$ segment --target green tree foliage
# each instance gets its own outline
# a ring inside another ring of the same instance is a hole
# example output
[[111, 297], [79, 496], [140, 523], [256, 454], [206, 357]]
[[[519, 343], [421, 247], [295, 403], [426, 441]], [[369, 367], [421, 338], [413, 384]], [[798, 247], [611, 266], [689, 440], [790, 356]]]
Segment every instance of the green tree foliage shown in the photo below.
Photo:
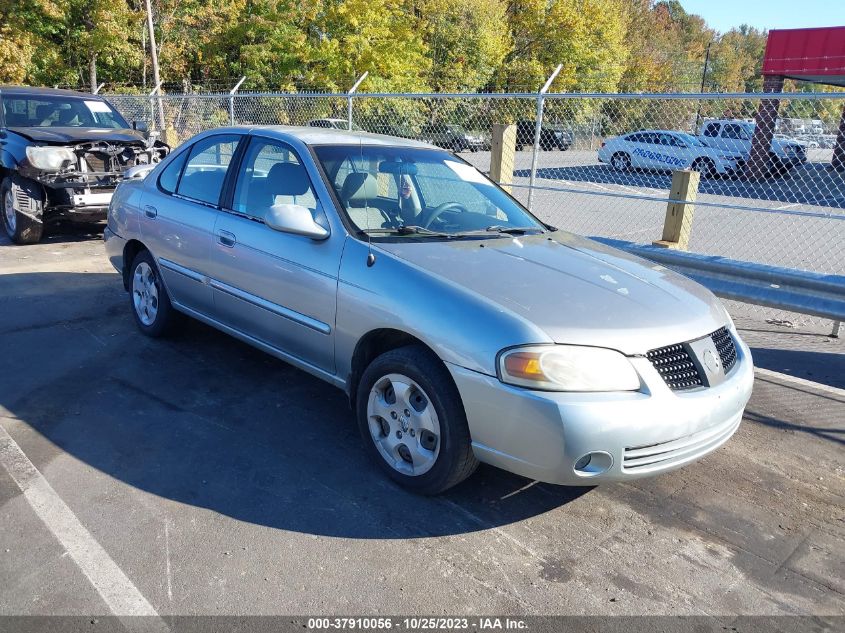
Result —
[[614, 91], [624, 71], [628, 52], [624, 42], [626, 29], [626, 16], [622, 0], [511, 0], [508, 7], [508, 21], [511, 33], [512, 47], [499, 70], [498, 87], [508, 90], [537, 90], [557, 64], [563, 64], [563, 69], [552, 87], [552, 91]]
[[[484, 89], [534, 92], [558, 63], [564, 66], [551, 90], [562, 92], [697, 91], [708, 44], [711, 52], [706, 90], [753, 91], [761, 88], [760, 66], [767, 33], [744, 25], [719, 36], [698, 16], [686, 13], [680, 0], [306, 0], [152, 0], [162, 79], [169, 85], [186, 83], [227, 88], [242, 74], [248, 78], [245, 88], [263, 90], [294, 89], [346, 90], [363, 71], [370, 71], [364, 91], [471, 91]], [[150, 55], [143, 0], [5, 0], [0, 3], [0, 82], [89, 86], [91, 81], [150, 85]]]
[[761, 68], [766, 44], [766, 33], [746, 25], [743, 25], [722, 35], [712, 48], [712, 63], [709, 77], [714, 85], [727, 92], [750, 92], [762, 90]]
[[421, 28], [431, 65], [430, 89], [439, 92], [475, 91], [490, 84], [510, 48], [510, 35], [507, 27], [506, 8], [503, 0], [422, 0], [417, 6]]

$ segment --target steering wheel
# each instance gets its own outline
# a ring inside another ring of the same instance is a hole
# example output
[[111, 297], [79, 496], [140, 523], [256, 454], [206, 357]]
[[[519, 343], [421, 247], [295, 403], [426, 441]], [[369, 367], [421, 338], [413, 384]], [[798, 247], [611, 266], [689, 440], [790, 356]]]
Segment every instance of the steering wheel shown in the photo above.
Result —
[[439, 205], [431, 211], [428, 218], [421, 223], [424, 228], [429, 228], [444, 212], [456, 210], [467, 213], [469, 211], [461, 204], [457, 202], [446, 202]]

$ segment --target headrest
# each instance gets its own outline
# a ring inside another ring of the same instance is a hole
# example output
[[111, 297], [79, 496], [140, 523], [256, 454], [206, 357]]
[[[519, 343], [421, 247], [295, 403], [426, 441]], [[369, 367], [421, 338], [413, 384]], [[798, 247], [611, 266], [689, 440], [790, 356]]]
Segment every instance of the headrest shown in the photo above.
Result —
[[378, 184], [376, 178], [368, 173], [353, 173], [348, 174], [345, 180], [342, 188], [340, 197], [342, 202], [349, 206], [364, 206], [367, 202], [375, 200], [378, 194]]
[[55, 106], [48, 104], [37, 105], [35, 110], [36, 112], [36, 117], [40, 122], [47, 118], [55, 112]]
[[274, 197], [279, 195], [290, 196], [297, 196], [305, 194], [310, 189], [310, 182], [307, 173], [302, 165], [288, 162], [277, 163], [271, 167], [268, 173], [266, 181], [266, 186], [268, 193]]

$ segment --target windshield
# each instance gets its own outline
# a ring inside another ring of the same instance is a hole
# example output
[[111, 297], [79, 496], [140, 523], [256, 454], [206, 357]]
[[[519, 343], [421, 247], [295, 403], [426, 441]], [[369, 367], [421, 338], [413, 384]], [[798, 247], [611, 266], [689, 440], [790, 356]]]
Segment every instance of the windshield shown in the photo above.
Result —
[[543, 232], [545, 227], [507, 194], [473, 167], [444, 151], [415, 148], [354, 145], [350, 146], [317, 146], [315, 151], [348, 217], [358, 230], [374, 234], [459, 237], [469, 234]]
[[677, 137], [681, 138], [681, 141], [688, 145], [692, 147], [705, 146], [699, 139], [692, 135], [684, 133], [675, 133]]
[[33, 95], [17, 95], [5, 93], [1, 95], [6, 127], [76, 127], [113, 129], [130, 127], [123, 117], [106, 102], [95, 98], [88, 99]]

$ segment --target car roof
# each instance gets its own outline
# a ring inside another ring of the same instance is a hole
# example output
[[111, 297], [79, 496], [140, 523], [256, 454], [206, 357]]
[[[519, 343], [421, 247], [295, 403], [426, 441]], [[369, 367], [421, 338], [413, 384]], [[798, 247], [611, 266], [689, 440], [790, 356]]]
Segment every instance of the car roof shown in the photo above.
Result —
[[358, 144], [374, 146], [398, 146], [431, 148], [435, 146], [423, 142], [410, 139], [383, 135], [366, 132], [304, 126], [261, 125], [233, 128], [242, 131], [260, 131], [282, 139], [292, 136], [307, 145], [341, 145]]
[[85, 98], [91, 100], [103, 100], [103, 97], [89, 93], [70, 90], [44, 87], [16, 86], [9, 85], [7, 86], [0, 86], [0, 93], [15, 95], [67, 97], [74, 98]]
[[642, 130], [638, 130], [625, 134], [627, 135], [639, 133], [654, 133], [677, 134], [689, 134], [687, 133], [676, 130], [656, 129], [644, 129]]

